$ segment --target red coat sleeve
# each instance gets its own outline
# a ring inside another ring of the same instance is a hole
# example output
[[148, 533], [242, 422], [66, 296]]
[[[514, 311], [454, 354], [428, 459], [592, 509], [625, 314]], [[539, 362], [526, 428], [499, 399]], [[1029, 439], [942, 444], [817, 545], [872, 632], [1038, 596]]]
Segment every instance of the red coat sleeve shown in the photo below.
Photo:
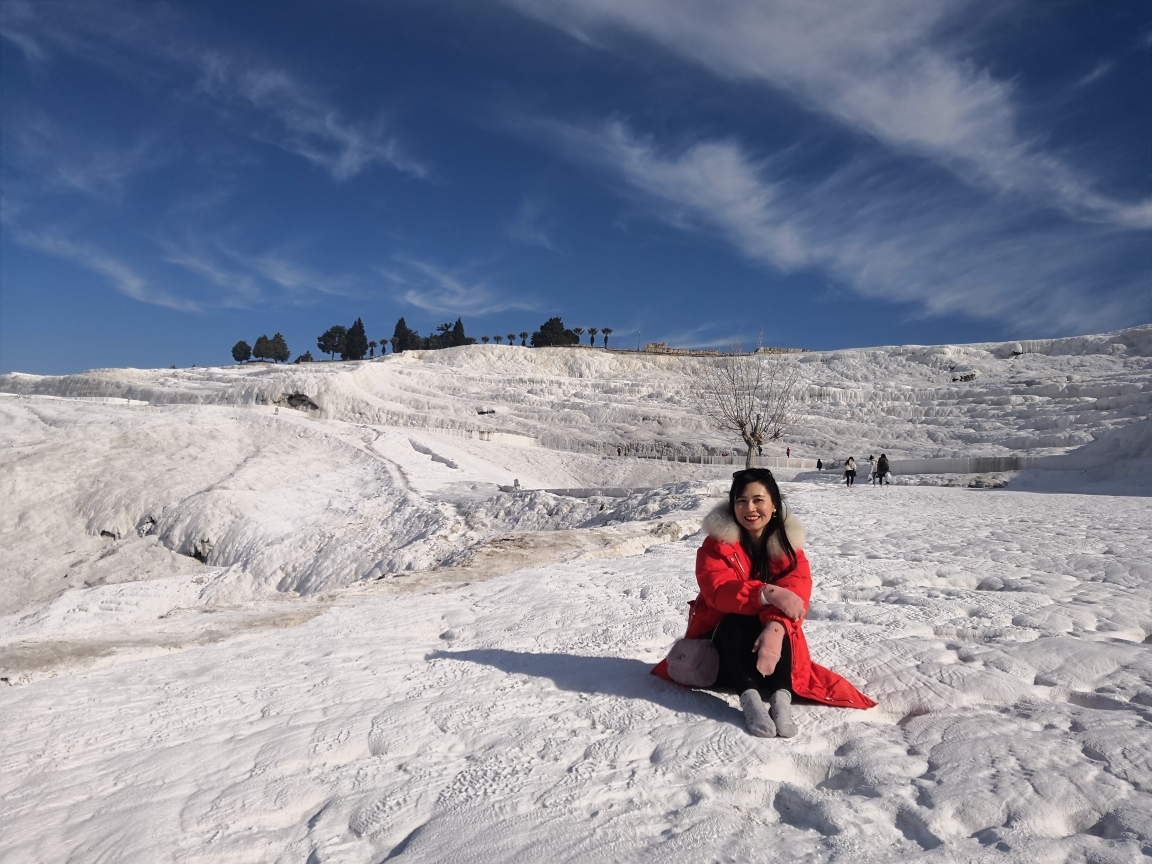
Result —
[[701, 592], [701, 596], [707, 605], [726, 614], [758, 615], [763, 609], [759, 601], [759, 593], [764, 583], [758, 580], [746, 579], [746, 573], [740, 568], [748, 566], [740, 561], [735, 551], [725, 551], [730, 548], [709, 540], [697, 552], [696, 573]]
[[[774, 580], [772, 584], [790, 591], [800, 597], [804, 604], [805, 617], [809, 608], [812, 588], [812, 582], [809, 564], [802, 549], [796, 549], [797, 560], [795, 569], [786, 575]], [[772, 619], [783, 623], [791, 621], [781, 611], [774, 606], [765, 606], [759, 610], [762, 623], [766, 624]], [[782, 559], [781, 566], [786, 562]]]

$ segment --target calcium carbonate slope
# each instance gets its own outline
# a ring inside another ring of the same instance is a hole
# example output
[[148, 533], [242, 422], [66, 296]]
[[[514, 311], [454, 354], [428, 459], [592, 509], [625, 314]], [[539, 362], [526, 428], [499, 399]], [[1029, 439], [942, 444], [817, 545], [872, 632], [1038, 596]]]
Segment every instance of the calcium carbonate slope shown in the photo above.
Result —
[[[796, 356], [804, 377], [805, 425], [786, 443], [803, 455], [1050, 453], [1079, 448], [1109, 463], [1094, 472], [1023, 472], [1004, 489], [844, 486], [835, 475], [779, 470], [789, 505], [805, 523], [816, 586], [807, 628], [815, 660], [840, 670], [880, 702], [868, 713], [798, 705], [799, 738], [764, 742], [745, 734], [734, 695], [688, 691], [647, 674], [684, 627], [701, 515], [726, 490], [730, 468], [616, 457], [615, 446], [728, 447], [689, 407], [696, 360], [599, 351], [482, 346], [357, 363], [199, 370], [105, 370], [66, 377], [3, 376], [0, 403], [0, 550], [0, 698], [0, 824], [3, 861], [235, 862], [526, 861], [1057, 861], [1136, 862], [1152, 854], [1152, 663], [1152, 574], [1146, 552], [1152, 530], [1149, 332], [1136, 330], [1036, 344], [886, 348]], [[631, 487], [626, 498], [500, 491], [516, 479], [527, 489]], [[133, 398], [147, 405], [76, 399]]]

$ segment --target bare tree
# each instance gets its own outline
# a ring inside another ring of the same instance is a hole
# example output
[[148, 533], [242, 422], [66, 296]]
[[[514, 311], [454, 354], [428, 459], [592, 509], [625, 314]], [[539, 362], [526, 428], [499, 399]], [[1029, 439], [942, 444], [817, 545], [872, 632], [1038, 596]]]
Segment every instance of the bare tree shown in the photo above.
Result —
[[721, 430], [738, 434], [747, 448], [746, 468], [754, 467], [758, 448], [767, 442], [780, 439], [798, 419], [796, 408], [796, 390], [800, 376], [799, 364], [785, 355], [756, 353], [744, 354], [739, 343], [732, 343], [729, 352], [702, 364], [695, 394], [696, 409], [714, 421]]

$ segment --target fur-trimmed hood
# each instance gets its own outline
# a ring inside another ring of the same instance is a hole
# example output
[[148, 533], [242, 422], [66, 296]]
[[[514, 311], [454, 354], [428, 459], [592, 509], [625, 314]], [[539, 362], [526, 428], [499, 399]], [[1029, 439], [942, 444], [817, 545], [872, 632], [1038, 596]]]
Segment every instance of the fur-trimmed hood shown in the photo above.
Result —
[[[740, 543], [740, 528], [729, 511], [728, 503], [721, 503], [706, 515], [702, 522], [702, 529], [711, 537], [720, 542], [732, 545]], [[802, 550], [806, 537], [805, 530], [797, 517], [784, 507], [784, 526], [786, 535], [794, 550]], [[784, 554], [775, 536], [769, 539], [768, 555], [771, 559]]]

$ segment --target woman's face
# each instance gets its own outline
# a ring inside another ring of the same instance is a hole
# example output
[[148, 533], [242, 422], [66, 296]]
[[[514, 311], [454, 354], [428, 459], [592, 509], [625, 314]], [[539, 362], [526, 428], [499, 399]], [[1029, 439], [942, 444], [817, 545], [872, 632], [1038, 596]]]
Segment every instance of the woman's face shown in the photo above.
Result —
[[734, 502], [735, 515], [738, 521], [756, 541], [760, 538], [775, 512], [775, 508], [768, 490], [761, 482], [751, 482], [743, 489]]

